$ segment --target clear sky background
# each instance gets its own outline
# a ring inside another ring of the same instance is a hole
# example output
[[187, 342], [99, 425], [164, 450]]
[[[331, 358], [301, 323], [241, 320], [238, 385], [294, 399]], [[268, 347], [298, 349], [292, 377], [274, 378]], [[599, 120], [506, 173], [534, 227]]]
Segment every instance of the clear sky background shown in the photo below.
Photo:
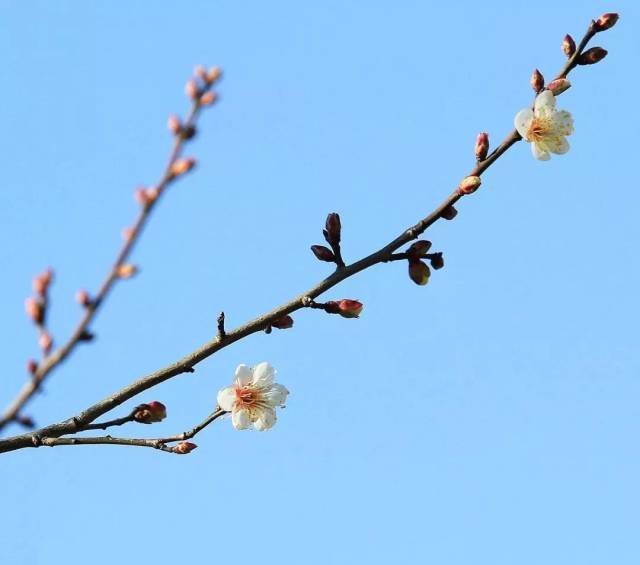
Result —
[[56, 270], [50, 323], [59, 342], [68, 335], [81, 312], [73, 299], [76, 288], [96, 289], [120, 244], [120, 231], [134, 216], [133, 188], [157, 180], [170, 144], [165, 118], [188, 107], [182, 88], [196, 62], [225, 68], [220, 105], [206, 112], [190, 152], [201, 161], [197, 171], [174, 186], [155, 213], [134, 258], [142, 275], [118, 286], [92, 328], [99, 339], [77, 351], [27, 410], [42, 425], [66, 418], [131, 381], [177, 359], [211, 338], [221, 309], [232, 328], [296, 295], [328, 274], [331, 267], [315, 260], [307, 247], [319, 242], [326, 212], [341, 212], [345, 255], [350, 262], [381, 246], [432, 209], [472, 167], [475, 134], [487, 130], [495, 144], [510, 131], [514, 114], [533, 99], [528, 77], [535, 66], [550, 78], [565, 62], [559, 44], [567, 31], [579, 39], [591, 18], [609, 10], [622, 13], [619, 25], [595, 40], [611, 52], [601, 64], [578, 69], [558, 105], [573, 112], [576, 130], [569, 153], [544, 163], [533, 160], [529, 146], [519, 143], [485, 175], [481, 191], [461, 203], [457, 220], [438, 223], [428, 235], [447, 262], [424, 289], [408, 281], [405, 264], [380, 265], [332, 290], [325, 298], [359, 298], [366, 306], [359, 321], [309, 311], [298, 313], [294, 330], [252, 336], [200, 364], [196, 373], [175, 379], [119, 408], [119, 416], [141, 401], [160, 400], [168, 406], [169, 418], [151, 427], [128, 425], [121, 434], [160, 436], [185, 431], [214, 409], [216, 390], [230, 383], [236, 365], [270, 361], [292, 394], [274, 429], [267, 433], [233, 431], [229, 419], [214, 424], [197, 437], [198, 450], [183, 458], [136, 447], [85, 447], [25, 450], [0, 456], [0, 561], [17, 565], [257, 562], [266, 564], [427, 563], [454, 565], [638, 565], [640, 389], [638, 219], [638, 5], [634, 2], [493, 2], [95, 2], [6, 0], [0, 4], [1, 155], [0, 217], [2, 405], [14, 396], [26, 377], [24, 363], [38, 351], [23, 305], [33, 275], [50, 265]]

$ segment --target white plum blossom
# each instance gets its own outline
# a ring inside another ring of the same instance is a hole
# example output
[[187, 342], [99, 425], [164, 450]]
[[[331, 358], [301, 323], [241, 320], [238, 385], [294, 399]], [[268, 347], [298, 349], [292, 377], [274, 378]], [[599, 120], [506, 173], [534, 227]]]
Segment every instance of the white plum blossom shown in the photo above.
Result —
[[533, 110], [527, 108], [520, 111], [514, 119], [515, 127], [522, 138], [531, 143], [532, 151], [535, 158], [541, 160], [550, 160], [550, 153], [563, 154], [569, 150], [569, 144], [565, 137], [573, 133], [573, 119], [569, 111], [558, 111], [554, 94], [549, 90], [545, 90], [536, 97]]
[[242, 364], [237, 367], [233, 384], [219, 391], [217, 397], [218, 404], [221, 409], [231, 413], [233, 426], [238, 430], [247, 429], [252, 423], [256, 430], [263, 431], [270, 429], [276, 422], [275, 407], [283, 407], [289, 391], [282, 385], [274, 382], [276, 371], [268, 362], [262, 362], [252, 368]]

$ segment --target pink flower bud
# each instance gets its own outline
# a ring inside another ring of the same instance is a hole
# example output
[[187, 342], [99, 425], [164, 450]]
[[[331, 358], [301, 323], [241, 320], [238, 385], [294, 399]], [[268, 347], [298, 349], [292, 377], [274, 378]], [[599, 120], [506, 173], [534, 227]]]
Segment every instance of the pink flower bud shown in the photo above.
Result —
[[463, 195], [467, 195], [471, 194], [477, 190], [481, 184], [481, 180], [479, 176], [475, 176], [471, 175], [464, 178], [460, 183], [457, 190], [459, 194]]
[[168, 117], [167, 126], [169, 130], [172, 134], [177, 135], [181, 132], [182, 126], [181, 122], [178, 116], [173, 114]]
[[356, 300], [347, 299], [343, 299], [338, 301], [330, 301], [324, 304], [324, 308], [327, 313], [338, 314], [346, 318], [358, 318], [363, 308], [363, 304]]
[[563, 40], [562, 47], [563, 51], [568, 58], [572, 57], [576, 50], [576, 44], [574, 40], [571, 35], [567, 34]]
[[600, 47], [594, 47], [589, 49], [583, 53], [579, 56], [577, 61], [579, 65], [589, 65], [597, 63], [606, 57], [608, 51]]
[[487, 157], [489, 146], [489, 136], [487, 132], [482, 132], [478, 134], [475, 147], [475, 156], [478, 161], [483, 161]]
[[138, 270], [137, 266], [132, 264], [126, 263], [128, 264], [122, 264], [117, 267], [116, 274], [119, 278], [126, 279], [130, 278], [136, 274]]
[[37, 275], [33, 280], [33, 289], [35, 293], [42, 297], [46, 296], [49, 286], [53, 279], [53, 272], [51, 269], [47, 269], [47, 270]]
[[571, 87], [570, 81], [564, 78], [554, 80], [547, 85], [547, 89], [549, 90], [556, 96], [560, 94], [565, 91]]
[[134, 192], [134, 197], [137, 203], [141, 205], [142, 206], [147, 206], [149, 202], [147, 196], [147, 192], [144, 187], [138, 187]]
[[122, 237], [124, 241], [128, 242], [133, 238], [135, 231], [131, 228], [123, 228], [121, 232]]
[[207, 80], [207, 72], [204, 66], [202, 65], [197, 65], [194, 69], [194, 75], [204, 82], [208, 81]]
[[217, 101], [218, 96], [216, 92], [211, 92], [211, 91], [202, 95], [200, 99], [200, 103], [202, 106], [206, 106], [211, 105]]
[[153, 203], [158, 197], [160, 193], [159, 189], [156, 187], [152, 187], [146, 191], [146, 197], [149, 204]]
[[91, 298], [88, 292], [83, 289], [79, 289], [76, 293], [75, 298], [77, 303], [84, 307], [90, 306], [92, 302]]
[[187, 454], [197, 448], [196, 444], [189, 442], [182, 442], [175, 445], [172, 449], [172, 451], [177, 454]]
[[218, 81], [222, 75], [222, 69], [219, 67], [215, 66], [210, 68], [207, 74], [206, 81], [209, 84], [213, 84], [213, 83]]
[[194, 101], [199, 95], [199, 89], [196, 81], [192, 79], [187, 81], [185, 88], [185, 94]]
[[595, 27], [598, 32], [604, 31], [614, 26], [617, 22], [619, 18], [619, 14], [615, 13], [605, 13], [598, 18], [595, 22]]
[[544, 87], [544, 78], [542, 74], [538, 69], [534, 69], [530, 81], [530, 83], [535, 93], [539, 93]]
[[289, 315], [285, 315], [285, 316], [273, 322], [271, 326], [278, 329], [290, 329], [294, 324], [293, 318]]
[[166, 408], [163, 404], [157, 401], [152, 401], [152, 402], [139, 405], [134, 410], [133, 418], [136, 422], [148, 424], [159, 422], [166, 418], [167, 413]]
[[30, 297], [25, 300], [25, 310], [29, 318], [37, 325], [41, 325], [44, 321], [45, 310], [43, 303], [39, 301], [32, 297]]
[[409, 261], [409, 276], [413, 282], [419, 285], [425, 285], [428, 283], [430, 275], [430, 269], [424, 262], [419, 260]]
[[184, 174], [191, 170], [195, 166], [196, 162], [194, 158], [182, 158], [175, 161], [172, 165], [170, 171], [171, 175], [174, 177]]
[[43, 332], [40, 336], [38, 342], [40, 347], [46, 356], [49, 354], [52, 348], [53, 344], [53, 340], [48, 332]]

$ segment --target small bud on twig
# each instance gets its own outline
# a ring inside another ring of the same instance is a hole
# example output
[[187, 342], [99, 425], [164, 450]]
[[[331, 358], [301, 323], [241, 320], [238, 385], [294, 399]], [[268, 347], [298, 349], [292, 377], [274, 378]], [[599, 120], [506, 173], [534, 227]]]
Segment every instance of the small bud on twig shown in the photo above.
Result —
[[135, 275], [138, 271], [137, 266], [132, 264], [126, 263], [128, 264], [122, 264], [117, 267], [116, 274], [120, 279], [126, 279], [130, 278]]
[[198, 98], [200, 94], [199, 88], [196, 81], [192, 79], [187, 81], [185, 88], [185, 93], [190, 99], [194, 100]]
[[334, 314], [338, 314], [346, 318], [358, 318], [363, 308], [363, 304], [356, 300], [348, 299], [344, 299], [337, 301], [330, 301], [321, 306], [327, 313]]
[[36, 372], [38, 368], [38, 364], [35, 360], [31, 359], [30, 358], [27, 362], [26, 366], [27, 370], [28, 373], [33, 376]]
[[444, 261], [442, 252], [438, 252], [433, 254], [430, 256], [430, 263], [432, 268], [436, 270], [440, 269], [444, 267]]
[[81, 289], [76, 292], [75, 298], [77, 303], [84, 307], [88, 307], [92, 304], [92, 300], [88, 292], [83, 289]]
[[547, 89], [549, 90], [556, 96], [560, 94], [565, 91], [571, 87], [570, 81], [564, 78], [554, 80], [547, 85]]
[[568, 58], [572, 57], [576, 50], [576, 44], [574, 40], [571, 35], [567, 34], [563, 40], [562, 47], [563, 51]]
[[327, 242], [332, 246], [339, 244], [341, 239], [341, 224], [340, 217], [338, 213], [330, 213], [327, 217], [325, 227], [323, 233]]
[[27, 428], [32, 429], [35, 427], [35, 423], [33, 419], [29, 416], [19, 414], [15, 416], [15, 419], [18, 423]]
[[87, 330], [83, 330], [81, 334], [79, 335], [78, 340], [82, 342], [89, 342], [94, 340], [95, 338], [95, 334]]
[[600, 47], [592, 47], [583, 53], [578, 57], [577, 62], [580, 65], [589, 65], [597, 63], [606, 57], [608, 51]]
[[413, 282], [419, 285], [425, 285], [428, 283], [429, 279], [431, 273], [429, 268], [423, 261], [419, 260], [409, 260], [409, 276]]
[[123, 228], [121, 232], [122, 237], [125, 242], [129, 242], [133, 237], [135, 232], [132, 228], [128, 227], [127, 228]]
[[451, 220], [455, 218], [457, 216], [458, 212], [456, 208], [452, 205], [448, 205], [443, 211], [442, 210], [441, 217], [446, 220]]
[[173, 178], [186, 173], [194, 167], [196, 163], [195, 159], [191, 158], [182, 158], [175, 161], [172, 165], [170, 169], [170, 173]]
[[38, 342], [40, 347], [45, 355], [49, 354], [52, 348], [53, 344], [53, 340], [49, 333], [45, 331], [41, 333]]
[[481, 184], [481, 180], [479, 176], [475, 176], [471, 175], [464, 178], [460, 183], [457, 190], [459, 194], [463, 195], [467, 195], [471, 194], [477, 190]]
[[272, 323], [271, 326], [278, 329], [290, 329], [294, 324], [293, 318], [288, 315], [283, 316], [285, 317], [280, 318]]
[[476, 161], [483, 161], [487, 156], [489, 148], [489, 136], [487, 132], [482, 132], [478, 134], [476, 141], [475, 150]]
[[530, 81], [531, 86], [536, 94], [540, 92], [544, 87], [544, 78], [541, 72], [536, 68], [533, 72]]
[[615, 13], [605, 13], [600, 16], [595, 22], [595, 28], [597, 32], [601, 32], [611, 28], [616, 24], [619, 18], [619, 14]]
[[35, 293], [42, 297], [45, 297], [48, 291], [48, 289], [53, 279], [53, 272], [51, 269], [47, 269], [47, 270], [37, 275], [33, 280], [33, 289]]
[[148, 424], [159, 422], [166, 418], [167, 413], [166, 408], [163, 404], [157, 401], [152, 401], [152, 402], [139, 405], [133, 410], [133, 418], [136, 422]]
[[432, 243], [427, 240], [420, 240], [415, 242], [407, 249], [407, 253], [411, 259], [417, 259], [425, 255], [431, 247]]
[[174, 135], [178, 135], [182, 129], [182, 125], [180, 120], [178, 116], [174, 114], [171, 114], [168, 119], [167, 126], [170, 132]]
[[222, 69], [219, 67], [215, 66], [210, 68], [207, 74], [206, 81], [208, 84], [212, 84], [220, 79], [222, 75]]
[[211, 105], [216, 102], [218, 98], [218, 94], [215, 92], [211, 92], [211, 91], [202, 95], [200, 99], [200, 103], [202, 106], [206, 106]]
[[194, 69], [194, 75], [204, 82], [208, 81], [207, 80], [207, 72], [204, 66], [202, 65], [197, 65]]
[[25, 310], [28, 316], [34, 324], [39, 325], [43, 324], [45, 315], [45, 311], [44, 304], [40, 301], [32, 297], [30, 297], [25, 300]]
[[312, 245], [311, 248], [312, 251], [318, 260], [328, 262], [335, 262], [336, 259], [334, 253], [328, 248], [324, 246], [320, 245]]
[[198, 447], [196, 444], [189, 442], [182, 442], [173, 447], [172, 448], [172, 452], [178, 454], [187, 454], [189, 453]]

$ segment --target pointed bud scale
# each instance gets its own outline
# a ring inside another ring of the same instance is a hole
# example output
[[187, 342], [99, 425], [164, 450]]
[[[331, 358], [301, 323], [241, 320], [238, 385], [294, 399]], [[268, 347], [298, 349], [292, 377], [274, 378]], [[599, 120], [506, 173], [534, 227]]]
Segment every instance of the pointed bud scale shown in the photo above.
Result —
[[135, 409], [133, 415], [134, 420], [140, 423], [149, 424], [159, 422], [166, 418], [167, 413], [166, 408], [163, 404], [157, 401], [152, 401], [152, 402], [139, 405]]
[[324, 304], [324, 308], [327, 313], [338, 314], [346, 318], [358, 318], [363, 308], [363, 304], [356, 300], [347, 299], [343, 299], [338, 301], [330, 301]]
[[192, 79], [187, 81], [185, 88], [185, 94], [193, 100], [197, 99], [199, 95], [199, 89], [196, 81]]
[[182, 128], [182, 125], [179, 117], [173, 114], [168, 117], [167, 126], [170, 132], [175, 135], [179, 134]]
[[87, 291], [83, 289], [81, 289], [76, 292], [75, 298], [77, 303], [84, 307], [89, 307], [92, 303], [91, 297]]
[[27, 362], [26, 369], [27, 367], [27, 372], [32, 375], [34, 375], [38, 369], [38, 365], [36, 361], [30, 358]]
[[420, 240], [415, 242], [408, 248], [407, 253], [412, 257], [417, 258], [422, 256], [428, 252], [432, 245], [431, 241], [425, 240]]
[[200, 103], [202, 106], [206, 106], [211, 105], [215, 102], [217, 101], [218, 96], [216, 92], [211, 92], [211, 91], [202, 95], [200, 99]]
[[554, 80], [547, 85], [547, 89], [549, 90], [556, 96], [562, 93], [571, 87], [570, 81], [564, 78]]
[[608, 52], [604, 49], [600, 47], [594, 47], [589, 49], [583, 53], [579, 56], [577, 61], [579, 65], [589, 65], [597, 63], [606, 57]]
[[328, 248], [324, 246], [320, 245], [312, 245], [311, 248], [312, 251], [318, 260], [328, 262], [335, 262], [335, 256], [333, 252]]
[[457, 216], [458, 212], [456, 208], [452, 205], [445, 207], [441, 214], [441, 217], [446, 220], [451, 220], [455, 218]]
[[122, 264], [117, 267], [116, 273], [119, 278], [126, 279], [130, 278], [135, 275], [138, 271], [137, 265], [130, 264]]
[[475, 150], [476, 161], [483, 161], [487, 156], [489, 148], [489, 136], [487, 132], [482, 132], [478, 134], [476, 141]]
[[212, 84], [220, 79], [222, 75], [222, 69], [219, 67], [215, 66], [211, 68], [210, 68], [207, 74], [206, 81], [208, 84]]
[[25, 310], [28, 316], [36, 325], [40, 325], [44, 322], [44, 318], [45, 312], [43, 303], [37, 300], [32, 297], [30, 297], [25, 300]]
[[33, 280], [33, 289], [35, 293], [43, 297], [47, 294], [48, 289], [53, 279], [53, 272], [51, 269], [47, 269], [47, 270], [37, 275]]
[[293, 317], [287, 315], [273, 322], [271, 326], [278, 329], [290, 329], [294, 324]]
[[191, 158], [183, 158], [175, 161], [172, 165], [170, 170], [170, 174], [174, 177], [184, 174], [191, 170], [195, 165], [195, 159]]
[[619, 14], [615, 13], [605, 13], [598, 18], [595, 23], [595, 27], [596, 31], [601, 32], [611, 28], [616, 24], [619, 18]]
[[568, 59], [573, 56], [576, 50], [576, 44], [574, 40], [571, 35], [568, 34], [564, 37], [562, 45], [562, 49]]
[[430, 263], [432, 268], [436, 270], [440, 269], [444, 267], [444, 263], [443, 254], [440, 252], [432, 254], [434, 255], [430, 257]]
[[464, 178], [460, 183], [457, 190], [460, 195], [467, 195], [471, 194], [477, 190], [481, 184], [481, 180], [480, 177], [471, 175]]
[[187, 454], [197, 448], [196, 444], [189, 442], [181, 442], [172, 448], [172, 452], [179, 454]]
[[531, 86], [536, 94], [540, 92], [544, 87], [544, 78], [542, 74], [538, 69], [534, 69], [530, 81]]
[[43, 332], [40, 336], [38, 342], [40, 347], [46, 356], [49, 354], [51, 350], [53, 345], [53, 341], [49, 333]]
[[423, 261], [418, 260], [414, 261], [409, 261], [409, 276], [413, 282], [419, 285], [425, 285], [428, 283], [430, 275], [430, 269]]

